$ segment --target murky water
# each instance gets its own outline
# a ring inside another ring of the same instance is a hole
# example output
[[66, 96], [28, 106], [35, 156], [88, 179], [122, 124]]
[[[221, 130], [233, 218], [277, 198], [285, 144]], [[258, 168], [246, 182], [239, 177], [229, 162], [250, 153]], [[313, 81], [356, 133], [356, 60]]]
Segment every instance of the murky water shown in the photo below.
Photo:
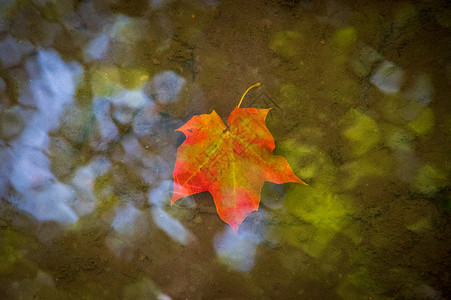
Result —
[[[446, 299], [450, 297], [451, 209], [450, 180], [451, 115], [449, 109], [451, 73], [451, 6], [445, 1], [370, 2], [348, 1], [180, 1], [172, 0], [130, 1], [0, 1], [0, 299]], [[195, 115], [216, 111], [225, 121], [245, 90], [258, 80], [263, 85], [250, 91], [240, 107], [272, 108], [266, 123], [276, 142], [275, 153], [286, 157], [295, 174], [310, 185], [265, 183], [259, 210], [248, 215], [236, 234], [217, 215], [212, 196], [207, 192], [181, 198], [171, 208], [172, 176], [178, 148], [185, 136], [175, 130]]]

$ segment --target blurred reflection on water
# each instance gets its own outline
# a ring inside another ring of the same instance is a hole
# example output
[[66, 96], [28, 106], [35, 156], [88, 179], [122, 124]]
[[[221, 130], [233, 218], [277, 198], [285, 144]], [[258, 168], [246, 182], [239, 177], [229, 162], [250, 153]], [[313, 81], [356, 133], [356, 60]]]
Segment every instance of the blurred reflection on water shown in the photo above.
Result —
[[[188, 230], [177, 220], [173, 218], [164, 210], [163, 206], [169, 201], [170, 197], [170, 193], [172, 190], [173, 183], [169, 180], [161, 182], [159, 186], [152, 189], [149, 193], [149, 201], [152, 206], [152, 216], [155, 223], [158, 226], [169, 236], [180, 243], [186, 245], [193, 241], [194, 237], [192, 233]], [[189, 196], [183, 204], [191, 209], [195, 209], [195, 204]]]
[[[334, 1], [137, 1], [0, 1], [0, 298], [9, 299], [113, 299], [189, 299], [193, 298], [264, 299], [292, 298], [319, 299], [447, 299], [450, 295], [449, 253], [451, 197], [449, 185], [451, 166], [447, 149], [451, 146], [451, 121], [448, 98], [451, 75], [451, 7], [444, 1], [352, 4]], [[250, 214], [236, 234], [218, 218], [212, 197], [207, 192], [186, 197], [169, 207], [173, 186], [172, 175], [177, 149], [185, 137], [175, 130], [196, 114], [210, 113], [214, 108], [225, 121], [247, 86], [260, 80], [264, 86], [250, 92], [241, 107], [272, 108], [266, 124], [276, 140], [276, 153], [286, 157], [296, 174], [310, 186], [265, 184], [259, 211]]]
[[[37, 55], [27, 60], [25, 66], [27, 72], [28, 84], [19, 91], [18, 99], [20, 108], [15, 111], [24, 122], [21, 132], [10, 141], [7, 150], [9, 156], [5, 163], [10, 164], [9, 180], [12, 186], [18, 194], [14, 198], [13, 202], [18, 208], [30, 213], [39, 221], [55, 220], [56, 221], [74, 223], [78, 218], [74, 210], [70, 207], [70, 203], [78, 202], [73, 188], [58, 181], [50, 170], [50, 161], [45, 153], [48, 149], [49, 143], [48, 133], [57, 128], [59, 119], [66, 105], [73, 100], [77, 82], [82, 72], [80, 66], [74, 63], [65, 63], [57, 52], [50, 50], [38, 50]], [[11, 39], [7, 43], [13, 43]], [[18, 124], [11, 124], [12, 127]]]

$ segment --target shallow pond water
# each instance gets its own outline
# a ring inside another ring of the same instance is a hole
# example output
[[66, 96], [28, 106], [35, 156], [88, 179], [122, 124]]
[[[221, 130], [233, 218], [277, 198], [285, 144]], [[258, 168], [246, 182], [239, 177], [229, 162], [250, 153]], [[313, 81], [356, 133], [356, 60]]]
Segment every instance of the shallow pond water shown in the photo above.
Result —
[[[373, 1], [179, 1], [175, 0], [127, 1], [16, 1], [0, 1], [0, 299], [446, 299], [451, 297], [450, 165], [451, 123], [449, 100], [451, 76], [451, 7], [447, 1], [405, 1], [397, 3]], [[275, 154], [285, 157], [293, 170], [309, 186], [293, 183], [277, 184], [266, 182], [262, 189], [259, 209], [249, 214], [236, 233], [218, 217], [212, 195], [208, 191], [180, 199], [170, 206], [177, 149], [186, 137], [176, 130], [193, 116], [216, 111], [225, 122], [244, 91], [257, 81], [263, 85], [250, 90], [240, 107], [272, 108], [265, 122], [275, 141]]]

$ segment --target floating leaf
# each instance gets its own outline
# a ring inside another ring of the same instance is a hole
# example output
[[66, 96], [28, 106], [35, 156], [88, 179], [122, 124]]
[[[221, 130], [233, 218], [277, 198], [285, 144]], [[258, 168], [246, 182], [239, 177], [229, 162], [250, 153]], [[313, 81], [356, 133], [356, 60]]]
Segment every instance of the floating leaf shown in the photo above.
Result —
[[271, 154], [275, 147], [274, 139], [265, 125], [265, 119], [270, 109], [238, 108], [248, 90], [261, 84], [256, 84], [248, 89], [241, 99], [240, 104], [233, 110], [228, 119], [226, 126], [216, 112], [194, 116], [184, 125], [177, 130], [186, 135], [186, 140], [179, 146], [173, 175], [174, 179], [174, 193], [171, 201], [171, 205], [180, 198], [205, 191], [209, 191], [213, 196], [219, 217], [225, 222], [229, 224], [235, 232], [249, 213], [258, 209], [260, 198], [261, 189], [265, 181], [269, 181], [279, 184], [287, 182], [305, 183], [294, 174], [285, 158]]

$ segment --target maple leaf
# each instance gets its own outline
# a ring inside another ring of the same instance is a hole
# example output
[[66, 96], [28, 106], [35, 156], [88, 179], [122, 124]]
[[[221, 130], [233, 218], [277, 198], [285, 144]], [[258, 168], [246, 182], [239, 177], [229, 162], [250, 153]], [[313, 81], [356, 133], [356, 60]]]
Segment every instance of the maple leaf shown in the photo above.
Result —
[[195, 115], [185, 124], [176, 130], [185, 134], [186, 140], [178, 147], [174, 173], [174, 191], [171, 201], [171, 205], [180, 198], [209, 190], [213, 197], [219, 217], [225, 222], [229, 224], [235, 232], [250, 212], [257, 210], [260, 200], [261, 188], [266, 180], [278, 184], [288, 182], [305, 183], [294, 174], [285, 158], [271, 154], [275, 147], [274, 139], [264, 123], [270, 109], [238, 108], [244, 97], [251, 88], [261, 84], [258, 83], [247, 90], [242, 97], [240, 103], [231, 113], [227, 121], [228, 128], [214, 110], [209, 114]]

